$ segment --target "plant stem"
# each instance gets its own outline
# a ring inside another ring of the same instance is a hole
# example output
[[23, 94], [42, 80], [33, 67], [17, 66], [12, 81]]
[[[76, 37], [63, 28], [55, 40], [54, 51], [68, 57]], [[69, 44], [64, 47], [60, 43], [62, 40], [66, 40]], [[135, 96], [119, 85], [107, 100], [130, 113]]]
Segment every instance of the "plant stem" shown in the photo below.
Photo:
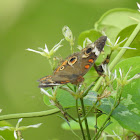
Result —
[[103, 129], [105, 125], [109, 119], [111, 115], [114, 110], [114, 108], [113, 108], [108, 115], [106, 119], [96, 134], [93, 139], [94, 140], [96, 140], [101, 134], [104, 129]]
[[66, 113], [68, 117], [69, 117], [76, 122], [78, 122], [78, 120], [73, 117], [67, 112]]
[[48, 59], [49, 61], [49, 63], [51, 67], [51, 70], [53, 70], [53, 66], [54, 67], [52, 63], [50, 58]]
[[88, 94], [89, 90], [93, 87], [95, 82], [92, 82], [87, 88], [84, 92], [83, 94], [83, 98], [84, 97]]
[[98, 123], [97, 118], [97, 109], [96, 107], [95, 110], [96, 114], [95, 112], [96, 123], [95, 126], [96, 124], [95, 132], [95, 136], [97, 132]]
[[[111, 116], [112, 112], [117, 108], [120, 103], [122, 93], [123, 89], [123, 88], [122, 86], [120, 90], [119, 97], [118, 98], [116, 96], [116, 100], [115, 100], [112, 108], [106, 119], [98, 131], [95, 135], [93, 139], [94, 140], [99, 138], [101, 134], [104, 129], [107, 122]], [[117, 103], [117, 99], [118, 99], [118, 101]]]
[[[132, 34], [131, 34], [129, 38], [124, 45], [125, 48], [126, 46], [129, 47], [132, 42], [135, 38], [138, 33], [139, 33], [140, 29], [140, 23], [139, 23], [134, 30]], [[110, 71], [112, 71], [112, 70], [115, 66], [120, 60], [123, 55], [127, 49], [123, 48], [121, 50], [114, 59], [109, 66]], [[101, 83], [103, 79], [103, 77], [100, 77], [93, 89], [93, 91], [98, 91], [100, 87]]]
[[58, 107], [59, 108], [61, 112], [64, 116], [67, 121], [69, 121], [67, 117], [68, 116], [73, 120], [77, 122], [79, 122], [74, 118], [67, 112], [66, 112], [65, 108], [62, 107], [60, 103], [56, 100], [55, 103], [57, 108]]
[[120, 93], [118, 99], [118, 104], [115, 99], [114, 108], [118, 108], [117, 107], [120, 103], [122, 95], [123, 87], [123, 85], [120, 90]]
[[97, 99], [96, 101], [86, 114], [82, 120], [82, 122], [85, 118], [86, 117], [87, 117], [92, 110], [94, 108], [95, 108], [98, 101]]
[[85, 138], [85, 136], [82, 124], [78, 110], [78, 99], [76, 99], [76, 107], [78, 118], [79, 123], [81, 131], [83, 138], [83, 140], [87, 140]]
[[73, 55], [73, 46], [71, 44], [71, 52]]
[[[88, 140], [91, 140], [89, 130], [87, 118], [86, 117], [84, 118], [85, 122], [85, 125], [87, 133]], [[85, 110], [83, 99], [84, 98], [80, 98], [82, 109], [84, 117], [85, 115], [86, 115]]]
[[11, 114], [7, 115], [1, 115], [0, 117], [0, 121], [5, 120], [16, 119], [23, 118], [27, 118], [40, 117], [47, 116], [60, 112], [60, 110], [56, 108], [54, 109], [53, 109], [45, 111], [36, 112], [24, 113]]

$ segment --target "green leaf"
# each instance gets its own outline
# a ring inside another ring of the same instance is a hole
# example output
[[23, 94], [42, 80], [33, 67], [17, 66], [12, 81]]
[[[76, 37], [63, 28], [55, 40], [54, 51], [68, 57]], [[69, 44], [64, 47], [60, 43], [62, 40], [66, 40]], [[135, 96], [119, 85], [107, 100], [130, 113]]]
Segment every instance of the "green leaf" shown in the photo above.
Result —
[[[66, 91], [61, 89], [57, 89], [57, 96], [56, 97], [60, 104], [65, 108], [74, 107], [75, 105], [75, 100], [70, 93]], [[48, 96], [44, 95], [44, 102], [46, 105], [54, 108], [56, 106], [51, 105], [51, 103]], [[47, 90], [50, 94], [51, 94], [51, 90]]]
[[[61, 89], [57, 89], [57, 95], [56, 97], [59, 102], [62, 106], [64, 108], [71, 108], [76, 106], [76, 101], [74, 97], [67, 91]], [[92, 106], [93, 104], [93, 99], [91, 99], [94, 98], [94, 99], [97, 97], [94, 97], [98, 94], [93, 91], [89, 91], [88, 95], [89, 93], [89, 95], [84, 98], [84, 105], [87, 106]], [[44, 102], [46, 105], [54, 108], [56, 106], [51, 105], [50, 101], [49, 100], [48, 96], [44, 95]], [[81, 106], [80, 101], [78, 102], [79, 106]], [[92, 100], [87, 99], [89, 98]], [[92, 98], [90, 97], [92, 96]]]
[[[121, 103], [113, 112], [112, 117], [123, 127], [131, 131], [136, 132], [140, 132], [140, 101], [139, 103], [140, 95], [140, 79], [137, 79], [126, 85], [123, 91], [123, 96], [122, 94], [123, 99], [121, 102]], [[134, 75], [140, 72], [140, 67], [139, 63], [140, 61], [140, 57], [132, 57], [134, 58], [129, 58], [122, 61], [116, 65], [115, 69], [119, 72], [119, 68], [123, 69], [125, 74], [126, 73], [127, 73], [131, 65], [133, 68], [128, 77], [129, 78], [133, 77]], [[58, 89], [57, 92], [57, 99], [61, 105], [65, 108], [75, 107], [75, 100], [73, 96], [69, 93], [68, 92], [61, 89]], [[98, 108], [103, 111], [103, 113], [109, 114], [109, 113], [111, 109], [111, 105], [113, 104], [114, 100], [111, 98], [105, 98], [100, 101], [102, 101], [102, 105]], [[85, 98], [84, 97], [84, 102], [85, 106], [92, 106], [93, 104], [93, 102], [95, 102], [97, 98], [97, 93], [95, 93], [92, 91], [91, 90]], [[117, 74], [118, 76], [120, 75], [118, 74]]]
[[103, 35], [99, 32], [93, 29], [90, 30], [88, 30], [83, 32], [79, 35], [78, 42], [79, 45], [83, 46], [83, 41], [86, 39], [84, 38], [89, 38], [90, 40], [94, 42], [96, 40], [101, 36]]
[[[43, 98], [44, 103], [48, 106], [52, 108], [56, 108], [56, 106], [52, 105], [50, 99], [47, 95], [44, 95]], [[51, 95], [52, 95], [52, 89], [50, 88], [46, 91]]]
[[[113, 118], [111, 116], [111, 121], [112, 123], [107, 127], [106, 128], [105, 130], [104, 128], [104, 132], [105, 132], [111, 135], [115, 135], [114, 134], [113, 132], [114, 132], [118, 135], [120, 136], [123, 135], [123, 129], [119, 123]], [[107, 116], [108, 115], [103, 114], [105, 115], [100, 116], [98, 119], [98, 127], [102, 127], [101, 126], [104, 122]]]
[[[123, 100], [122, 100], [120, 105], [113, 111], [112, 117], [119, 122], [120, 125], [125, 128], [131, 131], [140, 133], [140, 101], [139, 103], [140, 95], [140, 78], [133, 81], [124, 87], [123, 94], [122, 93]], [[120, 68], [124, 70], [124, 73], [127, 73], [131, 65], [133, 67], [131, 72], [130, 73], [128, 78], [130, 78], [134, 76], [136, 74], [140, 72], [140, 67], [139, 63], [140, 61], [140, 57], [132, 57], [134, 58], [129, 58], [125, 60], [122, 61], [116, 65], [115, 69], [118, 71], [119, 71], [119, 67]], [[113, 99], [102, 99], [102, 104], [100, 107], [100, 109], [104, 112], [108, 114], [109, 113], [111, 109], [110, 105], [114, 103]]]
[[[6, 140], [15, 140], [14, 135], [14, 131], [6, 130], [2, 131], [0, 131], [0, 136], [1, 136]], [[8, 126], [10, 127], [13, 126], [9, 123], [5, 121], [0, 121], [0, 127]]]
[[116, 8], [118, 9], [114, 9], [110, 10], [103, 15], [96, 23], [95, 25], [95, 29], [99, 31], [104, 31], [106, 34], [111, 40], [115, 42], [116, 37], [122, 29], [123, 29], [129, 26], [134, 24], [138, 24], [138, 22], [129, 17], [132, 17], [136, 19], [140, 20], [140, 13], [136, 10], [127, 9], [123, 8]]
[[[139, 32], [136, 37], [133, 41], [132, 44], [128, 47], [135, 48], [136, 48], [136, 50], [128, 49], [124, 55], [122, 56], [125, 58], [131, 57], [138, 56], [140, 55], [140, 51], [139, 47], [140, 41], [140, 32]], [[126, 38], [129, 38], [132, 33], [137, 25], [132, 25], [130, 26], [129, 26], [125, 28], [122, 30], [121, 31], [118, 35], [117, 38], [120, 36], [120, 41]], [[119, 47], [122, 47], [123, 46], [125, 42], [121, 44], [123, 45], [121, 46]], [[124, 46], [127, 47], [129, 46]]]
[[68, 108], [76, 106], [75, 105], [75, 100], [73, 96], [68, 92], [61, 89], [58, 89], [58, 91], [57, 98], [59, 102], [64, 108]]
[[[69, 125], [70, 123], [70, 127], [67, 123], [67, 122], [62, 123], [62, 128], [68, 130], [72, 129], [75, 130], [80, 130], [80, 127], [78, 123], [72, 120], [70, 120]], [[89, 117], [87, 118], [88, 122], [89, 129], [90, 129], [94, 130], [95, 128], [94, 129], [95, 121], [95, 117]], [[83, 120], [82, 125], [83, 123], [83, 127], [85, 130], [86, 126], [85, 128], [85, 123]]]

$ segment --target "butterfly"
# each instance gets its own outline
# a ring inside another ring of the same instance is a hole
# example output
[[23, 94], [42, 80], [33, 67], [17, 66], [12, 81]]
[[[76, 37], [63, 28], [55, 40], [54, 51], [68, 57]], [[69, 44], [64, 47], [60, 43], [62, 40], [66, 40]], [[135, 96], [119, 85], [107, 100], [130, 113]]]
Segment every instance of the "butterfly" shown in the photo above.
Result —
[[52, 75], [49, 75], [42, 78], [38, 80], [39, 82], [39, 88], [51, 87], [55, 86], [69, 83], [76, 84], [76, 85], [84, 81], [84, 80], [83, 76], [88, 72], [93, 65], [103, 49], [107, 38], [106, 36], [102, 36], [93, 43], [89, 44], [83, 49], [79, 52], [74, 53], [66, 58], [54, 71]]

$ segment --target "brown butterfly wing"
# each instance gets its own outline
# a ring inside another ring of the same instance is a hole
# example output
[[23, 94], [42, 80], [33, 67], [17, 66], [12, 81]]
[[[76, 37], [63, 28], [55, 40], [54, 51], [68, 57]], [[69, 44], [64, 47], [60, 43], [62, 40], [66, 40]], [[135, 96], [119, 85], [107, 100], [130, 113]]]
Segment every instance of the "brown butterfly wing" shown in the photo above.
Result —
[[46, 87], [55, 86], [60, 84], [71, 83], [77, 84], [77, 83], [82, 81], [83, 79], [83, 77], [93, 65], [96, 60], [97, 59], [105, 44], [107, 37], [105, 36], [103, 36], [101, 37], [93, 43], [90, 44], [80, 52], [72, 54], [72, 55], [66, 58], [67, 59], [63, 61], [61, 65], [57, 67], [52, 76], [47, 76], [43, 78], [39, 79], [40, 83], [39, 87]]

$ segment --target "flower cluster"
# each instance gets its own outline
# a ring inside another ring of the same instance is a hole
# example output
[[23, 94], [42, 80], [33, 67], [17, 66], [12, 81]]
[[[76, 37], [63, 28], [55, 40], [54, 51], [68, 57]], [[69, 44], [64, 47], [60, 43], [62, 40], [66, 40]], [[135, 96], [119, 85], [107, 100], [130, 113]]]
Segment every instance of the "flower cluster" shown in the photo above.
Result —
[[128, 79], [129, 74], [132, 69], [132, 67], [130, 67], [128, 71], [124, 77], [124, 72], [120, 69], [122, 68], [119, 68], [120, 78], [116, 78], [117, 81], [120, 86], [124, 86], [130, 83], [132, 80], [140, 78], [140, 73], [134, 75], [132, 78]]
[[43, 56], [47, 57], [49, 60], [51, 57], [59, 48], [63, 46], [62, 44], [61, 46], [61, 44], [64, 39], [61, 39], [59, 43], [54, 46], [49, 52], [49, 50], [46, 44], [45, 45], [45, 49], [39, 47], [38, 49], [42, 50], [41, 51], [37, 51], [29, 48], [26, 50], [30, 51], [40, 54]]
[[[21, 136], [18, 135], [20, 135], [20, 131], [23, 130], [27, 129], [28, 128], [37, 128], [43, 123], [35, 124], [36, 125], [23, 126], [19, 127], [19, 125], [22, 120], [22, 118], [20, 118], [17, 123], [16, 126], [16, 127], [7, 126], [1, 127], [0, 126], [0, 131], [3, 131], [7, 129], [7, 130], [14, 131], [14, 135], [15, 139], [17, 139]], [[23, 138], [20, 139], [23, 140]]]
[[[122, 40], [121, 42], [118, 41], [120, 40], [120, 36], [117, 38], [116, 42], [114, 44], [110, 40], [109, 38], [107, 38], [108, 44], [107, 46], [109, 46], [113, 52], [114, 50], [120, 50], [120, 49], [133, 49], [133, 50], [136, 50], [136, 48], [127, 47], [128, 46], [120, 47], [123, 42], [125, 42], [127, 40], [127, 38], [124, 39], [124, 40]], [[118, 42], [119, 42], [119, 43]]]

